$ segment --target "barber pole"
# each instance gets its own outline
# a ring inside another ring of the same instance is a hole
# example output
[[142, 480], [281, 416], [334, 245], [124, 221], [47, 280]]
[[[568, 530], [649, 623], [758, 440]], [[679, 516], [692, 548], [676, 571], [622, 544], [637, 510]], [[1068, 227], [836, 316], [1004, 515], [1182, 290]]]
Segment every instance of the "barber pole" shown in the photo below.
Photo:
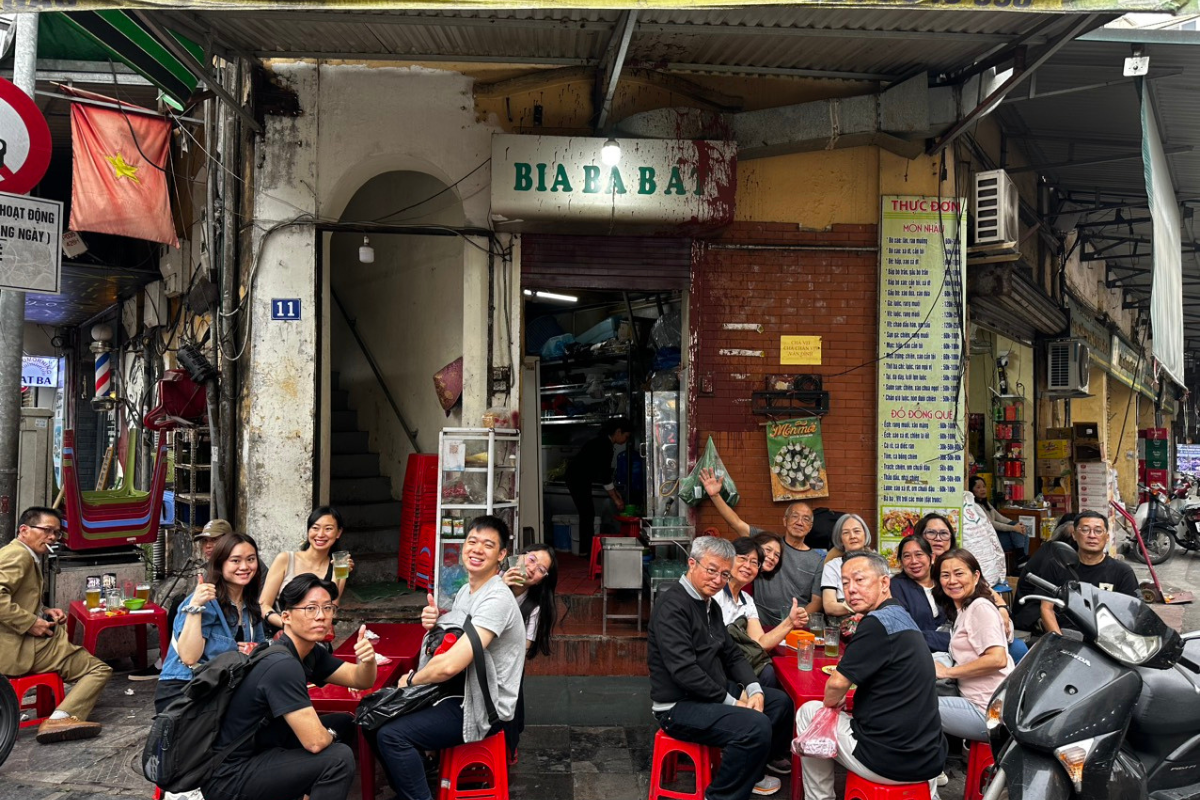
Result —
[[108, 325], [98, 324], [91, 329], [92, 336], [94, 340], [89, 347], [95, 358], [95, 394], [91, 402], [94, 409], [103, 411], [115, 408], [116, 402], [111, 370], [112, 348], [110, 344], [113, 338], [113, 331]]
[[111, 393], [111, 354], [107, 352], [96, 353], [95, 360], [95, 399], [104, 399], [110, 397]]

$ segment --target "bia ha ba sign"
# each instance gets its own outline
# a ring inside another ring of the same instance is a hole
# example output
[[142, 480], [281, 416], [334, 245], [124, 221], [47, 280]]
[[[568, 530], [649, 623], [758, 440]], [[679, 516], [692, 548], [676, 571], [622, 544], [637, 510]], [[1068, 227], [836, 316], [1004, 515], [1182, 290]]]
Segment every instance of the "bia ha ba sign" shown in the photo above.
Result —
[[497, 229], [516, 231], [565, 231], [571, 229], [688, 232], [724, 226], [732, 222], [736, 187], [736, 146], [733, 142], [689, 140], [619, 139], [621, 155], [615, 164], [605, 164], [601, 152], [606, 140], [601, 138], [495, 135], [492, 150], [492, 218]]

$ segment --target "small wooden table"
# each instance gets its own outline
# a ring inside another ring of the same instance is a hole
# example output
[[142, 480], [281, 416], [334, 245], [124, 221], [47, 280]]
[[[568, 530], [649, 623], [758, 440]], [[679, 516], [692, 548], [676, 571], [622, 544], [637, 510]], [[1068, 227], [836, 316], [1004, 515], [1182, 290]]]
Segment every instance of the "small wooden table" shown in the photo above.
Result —
[[[773, 657], [772, 663], [781, 687], [792, 700], [797, 711], [806, 702], [823, 700], [828, 677], [821, 669], [828, 665], [836, 665], [840, 659], [815, 654], [813, 671], [800, 671], [797, 666], [796, 656], [793, 654]], [[802, 766], [800, 757], [793, 753], [791, 757], [792, 761], [791, 786], [791, 800], [803, 800]], [[846, 695], [846, 710], [852, 710], [854, 690], [852, 688]], [[794, 729], [793, 736], [798, 735], [798, 731]]]
[[[399, 658], [386, 665], [377, 665], [377, 677], [373, 686], [366, 690], [356, 690], [330, 684], [320, 687], [309, 685], [308, 692], [314, 708], [318, 713], [355, 713], [361, 699], [381, 689], [394, 685], [401, 675], [407, 674], [407, 670], [398, 671]], [[374, 755], [361, 729], [356, 726], [361, 791], [363, 800], [374, 800], [376, 792]], [[350, 658], [340, 657], [349, 663], [356, 663], [352, 652]]]
[[147, 667], [147, 626], [153, 624], [159, 632], [160, 646], [160, 657], [165, 659], [168, 652], [171, 633], [167, 624], [167, 611], [160, 606], [147, 602], [141, 610], [109, 615], [104, 609], [89, 610], [83, 601], [71, 601], [68, 612], [68, 638], [73, 641], [77, 623], [82, 623], [84, 630], [82, 647], [95, 656], [98, 637], [102, 631], [112, 628], [135, 626], [137, 651], [135, 659], [140, 668]]

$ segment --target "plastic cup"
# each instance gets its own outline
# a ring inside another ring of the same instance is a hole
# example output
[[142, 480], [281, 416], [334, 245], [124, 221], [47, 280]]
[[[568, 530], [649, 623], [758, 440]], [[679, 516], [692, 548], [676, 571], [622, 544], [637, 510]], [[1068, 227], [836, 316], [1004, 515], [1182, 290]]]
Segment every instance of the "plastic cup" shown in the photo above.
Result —
[[348, 579], [350, 571], [350, 553], [347, 551], [339, 551], [334, 553], [332, 557], [333, 563], [333, 577], [335, 581], [340, 581]]
[[839, 654], [840, 627], [836, 624], [827, 624], [824, 630], [824, 652], [826, 657], [832, 658], [836, 658]]
[[506, 561], [508, 569], [518, 569], [522, 584], [527, 577], [527, 561], [524, 555], [509, 556]]
[[799, 640], [797, 644], [797, 653], [798, 667], [800, 671], [812, 671], [814, 663], [815, 649], [815, 640], [806, 637]]

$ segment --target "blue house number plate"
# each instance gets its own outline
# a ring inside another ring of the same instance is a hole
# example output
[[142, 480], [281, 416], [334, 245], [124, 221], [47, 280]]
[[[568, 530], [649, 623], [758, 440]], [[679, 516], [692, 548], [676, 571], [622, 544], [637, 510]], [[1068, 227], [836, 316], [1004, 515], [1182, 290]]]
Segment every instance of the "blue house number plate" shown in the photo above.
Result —
[[301, 299], [280, 299], [276, 298], [271, 300], [271, 320], [296, 321], [301, 319]]

